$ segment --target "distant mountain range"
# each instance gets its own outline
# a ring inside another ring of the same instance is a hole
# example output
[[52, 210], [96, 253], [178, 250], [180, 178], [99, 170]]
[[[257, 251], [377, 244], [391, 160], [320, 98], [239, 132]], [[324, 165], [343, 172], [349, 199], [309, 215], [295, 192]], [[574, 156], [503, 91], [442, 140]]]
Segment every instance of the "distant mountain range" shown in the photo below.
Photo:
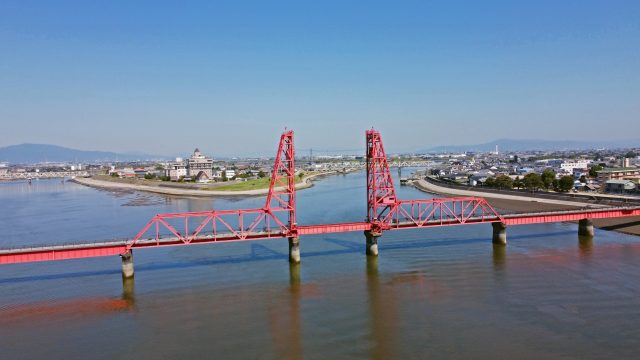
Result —
[[465, 152], [469, 151], [476, 152], [484, 152], [495, 151], [497, 144], [499, 151], [517, 151], [540, 150], [544, 151], [557, 150], [583, 150], [604, 148], [606, 149], [623, 148], [640, 147], [640, 140], [608, 141], [562, 141], [544, 140], [528, 139], [524, 140], [512, 139], [500, 139], [486, 143], [471, 145], [459, 145], [439, 146], [423, 150], [420, 152], [431, 153], [454, 152]]
[[48, 162], [86, 162], [109, 161], [122, 161], [153, 160], [166, 159], [167, 157], [132, 152], [128, 153], [120, 153], [100, 151], [89, 151], [73, 149], [54, 145], [40, 144], [19, 144], [0, 148], [0, 162], [8, 162], [14, 164], [28, 164]]

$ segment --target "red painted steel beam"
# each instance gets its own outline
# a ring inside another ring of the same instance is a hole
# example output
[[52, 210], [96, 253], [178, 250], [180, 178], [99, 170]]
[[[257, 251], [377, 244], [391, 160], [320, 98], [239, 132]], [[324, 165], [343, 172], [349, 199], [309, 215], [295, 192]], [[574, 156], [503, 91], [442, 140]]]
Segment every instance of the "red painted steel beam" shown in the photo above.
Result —
[[80, 245], [76, 248], [69, 248], [59, 249], [51, 248], [27, 250], [18, 250], [11, 252], [0, 253], [0, 264], [10, 264], [36, 262], [75, 259], [95, 257], [120, 255], [126, 251], [126, 247], [123, 243], [122, 245], [106, 246], [99, 246], [91, 247], [84, 245]]
[[567, 213], [538, 214], [524, 215], [526, 216], [510, 215], [504, 216], [504, 223], [507, 225], [519, 225], [534, 224], [554, 222], [559, 222], [576, 221], [584, 219], [592, 219], [615, 218], [635, 216], [640, 216], [640, 208], [634, 208], [632, 209], [616, 209], [596, 211], [575, 212]]
[[331, 233], [349, 232], [371, 230], [371, 224], [366, 222], [356, 222], [354, 223], [347, 223], [327, 224], [319, 225], [301, 226], [297, 227], [299, 235], [311, 235]]

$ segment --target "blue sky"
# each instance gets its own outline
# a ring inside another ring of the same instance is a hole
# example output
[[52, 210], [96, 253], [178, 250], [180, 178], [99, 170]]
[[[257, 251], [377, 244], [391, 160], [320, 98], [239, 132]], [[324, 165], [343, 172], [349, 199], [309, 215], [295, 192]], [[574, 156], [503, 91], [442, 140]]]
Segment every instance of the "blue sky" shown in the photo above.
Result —
[[372, 126], [382, 131], [388, 151], [408, 151], [440, 145], [479, 143], [499, 138], [592, 139], [610, 140], [640, 138], [640, 1], [395, 1], [391, 2], [355, 1], [147, 1], [20, 1], [0, 2], [0, 146], [25, 142], [48, 143], [78, 148], [121, 151], [136, 150], [159, 154], [187, 153], [197, 146], [214, 156], [273, 154], [280, 132], [287, 126], [295, 130], [297, 148], [332, 149], [363, 148], [364, 130]]

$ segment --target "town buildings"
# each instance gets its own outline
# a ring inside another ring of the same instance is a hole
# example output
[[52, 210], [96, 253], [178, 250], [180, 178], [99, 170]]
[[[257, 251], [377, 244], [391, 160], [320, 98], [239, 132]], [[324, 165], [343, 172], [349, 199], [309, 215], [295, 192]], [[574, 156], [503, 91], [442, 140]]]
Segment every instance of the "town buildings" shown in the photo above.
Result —
[[198, 148], [196, 148], [190, 158], [186, 160], [177, 157], [176, 160], [167, 164], [165, 171], [165, 176], [167, 176], [173, 181], [175, 181], [186, 178], [192, 178], [199, 182], [209, 182], [214, 179], [213, 163], [213, 159], [202, 154]]

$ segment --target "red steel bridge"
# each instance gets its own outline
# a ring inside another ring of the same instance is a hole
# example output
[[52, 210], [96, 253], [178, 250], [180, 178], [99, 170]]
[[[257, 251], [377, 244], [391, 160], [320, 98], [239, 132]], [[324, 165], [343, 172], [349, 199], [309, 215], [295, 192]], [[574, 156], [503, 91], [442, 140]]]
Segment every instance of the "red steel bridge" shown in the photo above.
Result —
[[299, 237], [305, 235], [360, 231], [364, 232], [366, 239], [366, 254], [374, 256], [378, 255], [377, 239], [386, 231], [407, 229], [491, 223], [493, 227], [493, 242], [506, 244], [506, 226], [554, 222], [579, 221], [579, 234], [593, 236], [592, 219], [634, 216], [640, 216], [640, 207], [622, 207], [501, 215], [485, 199], [477, 197], [442, 198], [411, 200], [397, 199], [396, 193], [380, 133], [372, 129], [366, 132], [367, 221], [360, 222], [308, 225], [299, 225], [296, 220], [296, 209], [294, 132], [290, 130], [284, 132], [281, 136], [265, 204], [262, 208], [161, 214], [155, 215], [131, 240], [119, 241], [0, 250], [0, 264], [8, 264], [120, 255], [123, 262], [123, 277], [133, 277], [133, 250], [166, 246], [180, 246], [224, 242], [287, 238], [289, 242], [289, 260], [295, 263], [300, 262]]

